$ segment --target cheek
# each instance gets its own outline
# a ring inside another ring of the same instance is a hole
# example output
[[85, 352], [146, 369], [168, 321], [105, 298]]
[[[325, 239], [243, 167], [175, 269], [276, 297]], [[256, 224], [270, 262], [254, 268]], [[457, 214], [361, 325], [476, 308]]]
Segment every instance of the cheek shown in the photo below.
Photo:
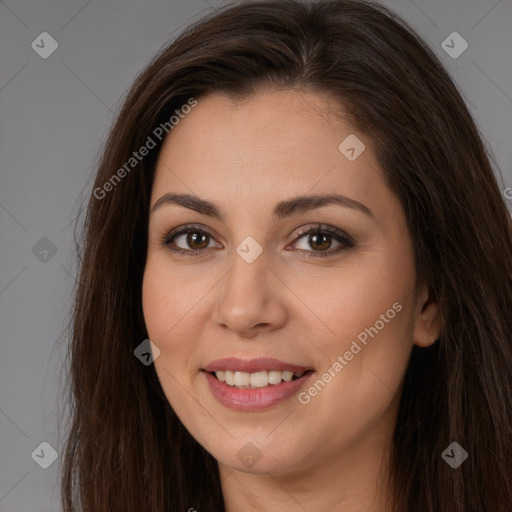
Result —
[[[317, 338], [317, 346], [321, 351], [322, 373], [330, 371], [324, 378], [330, 382], [324, 387], [331, 390], [324, 392], [311, 390], [313, 394], [324, 395], [316, 401], [319, 408], [326, 407], [333, 399], [338, 405], [338, 411], [333, 414], [336, 418], [361, 415], [360, 421], [364, 423], [371, 416], [380, 414], [389, 404], [399, 389], [410, 356], [414, 326], [415, 305], [414, 300], [415, 271], [411, 247], [404, 246], [401, 253], [380, 251], [370, 255], [363, 269], [358, 265], [351, 268], [338, 279], [329, 281], [324, 289], [329, 300], [317, 300], [316, 307], [327, 329], [321, 330], [327, 334]], [[324, 390], [320, 382], [316, 388]]]
[[362, 347], [367, 340], [366, 353], [372, 339], [390, 338], [386, 344], [397, 344], [411, 328], [409, 319], [404, 324], [404, 318], [408, 317], [412, 309], [408, 306], [414, 296], [414, 268], [407, 256], [399, 261], [391, 254], [386, 259], [376, 252], [368, 256], [364, 267], [357, 262], [347, 266], [337, 274], [322, 280], [322, 293], [309, 292], [306, 287], [302, 289], [302, 296], [304, 300], [316, 314], [317, 319], [321, 319], [322, 327], [321, 332], [325, 332], [323, 344], [328, 353], [339, 355], [350, 349], [352, 340], [359, 340]]
[[168, 401], [175, 410], [181, 411], [186, 409], [186, 402], [183, 398], [183, 385], [190, 379], [189, 370], [191, 366], [191, 355], [194, 349], [190, 332], [190, 324], [191, 312], [187, 315], [190, 308], [187, 303], [177, 276], [171, 275], [168, 265], [159, 263], [157, 258], [149, 257], [147, 262], [142, 285], [142, 303], [144, 318], [149, 339], [160, 349], [160, 355], [154, 362], [154, 367]]
[[182, 281], [179, 274], [173, 272], [164, 258], [149, 255], [145, 270], [142, 288], [142, 303], [144, 317], [149, 336], [158, 345], [166, 345], [172, 337], [173, 333], [178, 332], [181, 327], [181, 323], [192, 306], [189, 301], [194, 300], [193, 294], [189, 293], [186, 282]]
[[[335, 344], [321, 345], [328, 362], [323, 364], [316, 381], [312, 381], [300, 398], [305, 408], [308, 417], [313, 417], [330, 432], [337, 432], [339, 446], [355, 441], [360, 434], [373, 426], [380, 424], [384, 417], [392, 424], [402, 381], [413, 344], [409, 340], [411, 331], [410, 313], [414, 309], [405, 303], [406, 295], [394, 302], [386, 296], [382, 301], [376, 301], [360, 311], [360, 319], [347, 316], [340, 317], [336, 331], [341, 333]], [[385, 317], [388, 323], [380, 319], [381, 314], [385, 314], [398, 301], [402, 307], [400, 311]]]
[[158, 372], [165, 368], [174, 375], [179, 373], [182, 377], [191, 372], [198, 370], [191, 361], [197, 346], [194, 340], [199, 340], [201, 326], [204, 321], [204, 311], [201, 300], [205, 293], [201, 286], [191, 286], [191, 281], [181, 274], [174, 271], [167, 260], [157, 257], [149, 257], [144, 274], [142, 289], [142, 304], [145, 323], [149, 338], [161, 351], [160, 357], [155, 360], [155, 366]]
[[142, 304], [144, 317], [149, 337], [159, 346], [166, 329], [169, 329], [169, 324], [172, 319], [165, 313], [174, 310], [169, 308], [170, 302], [172, 302], [172, 294], [159, 274], [155, 266], [148, 262], [144, 274], [142, 290]]

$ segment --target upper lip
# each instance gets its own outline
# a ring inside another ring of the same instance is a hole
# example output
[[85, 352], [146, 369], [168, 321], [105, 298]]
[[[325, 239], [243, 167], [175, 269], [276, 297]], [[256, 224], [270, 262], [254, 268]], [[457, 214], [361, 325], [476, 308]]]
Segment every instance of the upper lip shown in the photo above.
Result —
[[231, 357], [213, 361], [203, 368], [206, 372], [222, 371], [226, 370], [231, 371], [237, 371], [250, 373], [254, 373], [260, 371], [286, 371], [301, 372], [309, 370], [313, 368], [285, 362], [271, 358], [259, 358], [247, 360]]

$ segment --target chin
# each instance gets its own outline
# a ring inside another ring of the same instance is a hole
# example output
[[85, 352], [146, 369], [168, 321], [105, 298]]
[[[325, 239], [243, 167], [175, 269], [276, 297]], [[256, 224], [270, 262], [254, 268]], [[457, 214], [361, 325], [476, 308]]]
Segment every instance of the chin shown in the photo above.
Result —
[[222, 450], [219, 450], [219, 443], [218, 439], [212, 441], [213, 450], [208, 450], [219, 463], [234, 470], [254, 474], [279, 474], [293, 472], [304, 463], [303, 454], [298, 453], [297, 446], [302, 443], [290, 442], [290, 446], [284, 446], [279, 440], [265, 439], [268, 433], [259, 436], [242, 435], [237, 438], [233, 438], [224, 445]]

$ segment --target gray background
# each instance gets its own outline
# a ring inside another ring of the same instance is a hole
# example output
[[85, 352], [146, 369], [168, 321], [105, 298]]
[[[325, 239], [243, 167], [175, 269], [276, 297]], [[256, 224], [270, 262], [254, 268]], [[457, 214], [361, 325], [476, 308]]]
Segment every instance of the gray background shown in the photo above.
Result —
[[[226, 2], [211, 0], [67, 0], [0, 0], [0, 226], [2, 239], [0, 257], [0, 512], [60, 511], [59, 486], [60, 457], [45, 470], [36, 461], [49, 461], [50, 450], [40, 443], [47, 442], [59, 453], [64, 441], [64, 426], [58, 429], [61, 410], [57, 397], [64, 383], [59, 380], [67, 340], [61, 337], [70, 308], [75, 274], [73, 227], [81, 197], [91, 192], [94, 162], [123, 94], [136, 75], [162, 45], [188, 24]], [[383, 2], [411, 23], [428, 42], [457, 81], [504, 175], [503, 191], [512, 184], [512, 0], [388, 0]], [[455, 59], [443, 49], [443, 42], [455, 30], [470, 44], [467, 50]], [[30, 45], [46, 31], [59, 43], [54, 53], [44, 60]]]

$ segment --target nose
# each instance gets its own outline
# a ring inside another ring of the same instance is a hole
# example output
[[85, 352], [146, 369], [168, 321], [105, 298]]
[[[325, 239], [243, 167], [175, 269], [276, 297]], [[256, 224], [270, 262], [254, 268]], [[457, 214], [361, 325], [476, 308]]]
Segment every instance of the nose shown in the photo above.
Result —
[[236, 253], [233, 265], [218, 287], [218, 294], [212, 314], [214, 323], [223, 328], [235, 332], [238, 336], [246, 338], [254, 338], [258, 333], [275, 330], [282, 327], [287, 319], [287, 310], [284, 300], [284, 284], [268, 266], [264, 253], [251, 263], [247, 263]]

